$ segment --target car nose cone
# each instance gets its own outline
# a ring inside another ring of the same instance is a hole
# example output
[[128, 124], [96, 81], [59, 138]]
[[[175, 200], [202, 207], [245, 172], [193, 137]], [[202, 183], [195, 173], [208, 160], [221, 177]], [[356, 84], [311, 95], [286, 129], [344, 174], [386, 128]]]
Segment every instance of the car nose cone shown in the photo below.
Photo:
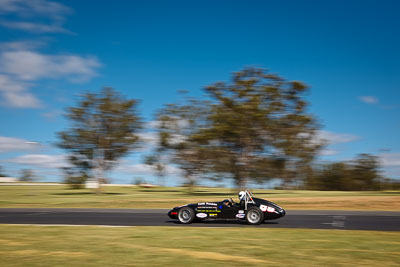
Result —
[[280, 210], [281, 217], [284, 217], [286, 214], [285, 210], [283, 209]]

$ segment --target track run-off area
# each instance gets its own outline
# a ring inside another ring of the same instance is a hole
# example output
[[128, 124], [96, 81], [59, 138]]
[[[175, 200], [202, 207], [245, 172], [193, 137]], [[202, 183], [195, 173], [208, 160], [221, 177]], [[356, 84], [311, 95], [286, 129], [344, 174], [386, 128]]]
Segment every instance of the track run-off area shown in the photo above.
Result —
[[168, 210], [160, 209], [72, 209], [50, 208], [2, 208], [0, 211], [0, 224], [27, 224], [50, 225], [93, 225], [116, 226], [165, 226], [188, 227], [247, 227], [270, 228], [295, 228], [318, 229], [368, 230], [387, 231], [400, 231], [400, 212], [378, 211], [345, 211], [319, 210], [287, 210], [286, 216], [277, 220], [265, 221], [263, 224], [255, 226], [248, 225], [240, 221], [219, 221], [195, 222], [189, 225], [183, 225], [174, 220], [170, 219], [167, 215]]

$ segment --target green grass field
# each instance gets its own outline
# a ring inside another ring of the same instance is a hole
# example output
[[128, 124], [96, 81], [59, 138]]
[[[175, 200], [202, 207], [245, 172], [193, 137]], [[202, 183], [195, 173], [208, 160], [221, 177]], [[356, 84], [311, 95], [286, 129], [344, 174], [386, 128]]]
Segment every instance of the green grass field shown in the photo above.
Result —
[[400, 232], [392, 232], [325, 230], [239, 228], [163, 227], [127, 227], [121, 228], [90, 226], [30, 226], [0, 225], [0, 249], [1, 266], [167, 266], [171, 265], [176, 266], [400, 266]]
[[[160, 187], [156, 188], [124, 187], [103, 187], [103, 194], [96, 194], [87, 189], [73, 190], [64, 185], [54, 186], [45, 186], [0, 186], [0, 208], [70, 208], [170, 208], [175, 206], [203, 201], [220, 201], [226, 198], [231, 197], [237, 200], [236, 190], [223, 188], [195, 188], [193, 192], [189, 192], [187, 188]], [[308, 191], [258, 190], [252, 191], [256, 196], [273, 201], [287, 209], [321, 209], [374, 210], [385, 210], [400, 211], [400, 191], [345, 192], [329, 191]]]

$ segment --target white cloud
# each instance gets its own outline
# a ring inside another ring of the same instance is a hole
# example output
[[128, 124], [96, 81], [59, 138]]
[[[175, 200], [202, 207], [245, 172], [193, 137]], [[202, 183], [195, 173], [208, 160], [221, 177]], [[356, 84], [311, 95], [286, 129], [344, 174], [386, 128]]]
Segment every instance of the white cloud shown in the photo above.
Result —
[[360, 96], [359, 99], [363, 102], [369, 104], [375, 104], [379, 102], [379, 99], [375, 97], [371, 96]]
[[0, 14], [4, 14], [11, 13], [24, 17], [41, 16], [46, 16], [50, 17], [57, 18], [66, 14], [72, 13], [71, 9], [59, 3], [45, 0], [0, 0]]
[[[44, 46], [44, 39], [40, 40], [36, 40], [5, 42], [0, 44], [0, 97], [3, 99], [1, 105], [6, 106], [20, 108], [40, 108], [42, 105], [35, 95], [28, 91], [33, 87], [38, 86], [33, 83], [44, 79], [65, 79], [71, 82], [84, 82], [89, 80], [98, 75], [96, 70], [103, 65], [95, 56], [82, 56], [70, 54], [44, 54], [35, 50]], [[72, 13], [72, 9], [56, 2], [45, 0], [0, 0], [0, 25], [8, 28], [22, 30], [34, 33], [70, 32], [62, 27], [66, 16]]]
[[71, 33], [71, 32], [67, 30], [57, 23], [51, 24], [50, 25], [41, 23], [24, 22], [6, 21], [0, 21], [0, 25], [11, 29], [22, 30], [34, 33]]
[[331, 131], [320, 130], [317, 135], [318, 140], [322, 141], [323, 140], [333, 145], [336, 144], [347, 143], [359, 140], [360, 138], [361, 137], [351, 134], [346, 134], [330, 132]]
[[47, 112], [41, 113], [41, 116], [45, 118], [50, 121], [56, 121], [57, 117], [63, 114], [63, 111], [61, 110], [52, 110]]
[[139, 133], [137, 134], [141, 140], [141, 141], [145, 143], [144, 147], [146, 147], [146, 149], [149, 149], [157, 145], [158, 139], [158, 133], [154, 132], [147, 132], [143, 133]]
[[[57, 79], [61, 78], [66, 79], [71, 82], [84, 82], [98, 75], [96, 69], [102, 66], [98, 59], [92, 56], [83, 57], [76, 55], [54, 55], [44, 54], [36, 51], [20, 50], [4, 50], [0, 55], [0, 93], [4, 100], [4, 105], [20, 108], [37, 108], [41, 106], [40, 102], [34, 95], [29, 92], [29, 89], [34, 86], [33, 81], [37, 81], [41, 79]], [[7, 42], [7, 47], [24, 47], [23, 42], [17, 42], [12, 45]]]
[[32, 50], [45, 46], [46, 44], [44, 41], [46, 39], [41, 40], [33, 40], [13, 41], [0, 43], [0, 49], [5, 51], [9, 51], [28, 50]]
[[38, 108], [42, 106], [41, 102], [35, 96], [28, 92], [17, 92], [19, 93], [13, 92], [4, 92], [3, 96], [7, 102], [5, 105], [14, 107], [19, 108]]
[[[13, 29], [17, 29], [35, 33], [50, 33], [69, 32], [61, 26], [65, 20], [65, 16], [72, 13], [72, 9], [61, 4], [55, 2], [44, 0], [0, 0], [0, 13], [7, 19], [3, 19], [0, 23], [2, 26]], [[8, 15], [14, 15], [24, 20], [22, 21], [16, 21], [15, 18], [5, 17]], [[48, 23], [37, 22], [38, 17]], [[28, 18], [32, 21], [27, 21]]]
[[28, 92], [28, 89], [33, 85], [23, 81], [13, 79], [7, 75], [0, 74], [0, 94], [3, 99], [3, 105], [12, 107], [21, 108], [36, 108], [41, 107], [41, 102], [35, 96]]
[[7, 51], [2, 53], [0, 57], [0, 71], [14, 76], [21, 80], [30, 81], [45, 78], [56, 78], [65, 77], [72, 81], [85, 81], [97, 75], [94, 69], [100, 67], [101, 63], [94, 57], [82, 57], [74, 55], [48, 55], [37, 52], [20, 50], [22, 51]]
[[[43, 79], [65, 79], [71, 82], [83, 82], [89, 80], [98, 75], [96, 71], [102, 65], [96, 57], [92, 56], [82, 56], [70, 54], [47, 54], [36, 51], [39, 48], [44, 46], [43, 38], [42, 41], [23, 41], [5, 42], [0, 44], [0, 96], [3, 100], [1, 104], [5, 106], [20, 108], [37, 108], [42, 106], [41, 102], [28, 90], [37, 85], [32, 83]], [[0, 0], [0, 26], [27, 31], [33, 33], [70, 32], [62, 27], [67, 14], [72, 14], [72, 9], [56, 2], [45, 0]]]
[[143, 132], [137, 134], [139, 137], [141, 142], [140, 147], [135, 150], [137, 152], [147, 153], [150, 152], [155, 149], [158, 144], [159, 140], [158, 133], [154, 132]]
[[156, 120], [152, 120], [154, 121], [150, 121], [145, 123], [145, 127], [149, 129], [155, 129], [159, 127], [160, 127], [161, 124], [160, 121]]
[[56, 155], [36, 154], [28, 154], [10, 159], [7, 160], [7, 162], [20, 164], [27, 165], [31, 165], [44, 168], [60, 168], [68, 165], [67, 162], [65, 155]]
[[383, 168], [384, 175], [391, 178], [400, 178], [400, 153], [380, 153], [382, 154], [378, 154], [378, 156], [380, 160], [381, 165]]
[[[157, 132], [146, 132], [144, 133], [139, 133], [137, 134], [140, 138], [143, 143], [141, 147], [136, 151], [145, 152], [149, 152], [156, 147], [159, 141], [159, 137]], [[185, 136], [174, 134], [176, 135], [171, 135], [170, 143], [174, 145], [175, 145], [182, 142], [186, 140]]]
[[39, 143], [33, 142], [28, 141], [23, 139], [17, 138], [8, 137], [0, 136], [0, 153], [12, 152], [21, 151], [27, 151], [34, 150], [40, 147], [41, 146]]
[[380, 157], [382, 165], [385, 167], [400, 167], [400, 153], [385, 153], [377, 155]]
[[330, 132], [330, 131], [321, 130], [317, 132], [316, 139], [315, 143], [326, 143], [327, 147], [323, 148], [319, 153], [319, 155], [324, 156], [331, 156], [339, 154], [341, 152], [339, 148], [338, 150], [338, 145], [351, 142], [356, 141], [360, 139], [360, 137], [352, 134], [347, 134]]
[[330, 156], [339, 154], [340, 152], [336, 150], [332, 149], [322, 149], [319, 153], [319, 155], [326, 156]]

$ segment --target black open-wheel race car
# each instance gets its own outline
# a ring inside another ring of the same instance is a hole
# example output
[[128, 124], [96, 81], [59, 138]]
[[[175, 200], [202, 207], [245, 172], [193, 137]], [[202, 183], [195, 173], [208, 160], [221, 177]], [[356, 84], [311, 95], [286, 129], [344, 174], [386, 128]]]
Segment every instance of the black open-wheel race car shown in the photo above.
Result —
[[254, 196], [249, 190], [239, 192], [239, 202], [235, 202], [230, 198], [220, 202], [203, 202], [176, 207], [168, 212], [168, 216], [173, 219], [178, 219], [180, 223], [189, 224], [196, 220], [202, 221], [205, 220], [241, 220], [245, 221], [249, 224], [255, 225], [260, 224], [265, 220], [277, 219], [285, 216], [285, 210], [276, 204], [270, 201], [254, 197]]

